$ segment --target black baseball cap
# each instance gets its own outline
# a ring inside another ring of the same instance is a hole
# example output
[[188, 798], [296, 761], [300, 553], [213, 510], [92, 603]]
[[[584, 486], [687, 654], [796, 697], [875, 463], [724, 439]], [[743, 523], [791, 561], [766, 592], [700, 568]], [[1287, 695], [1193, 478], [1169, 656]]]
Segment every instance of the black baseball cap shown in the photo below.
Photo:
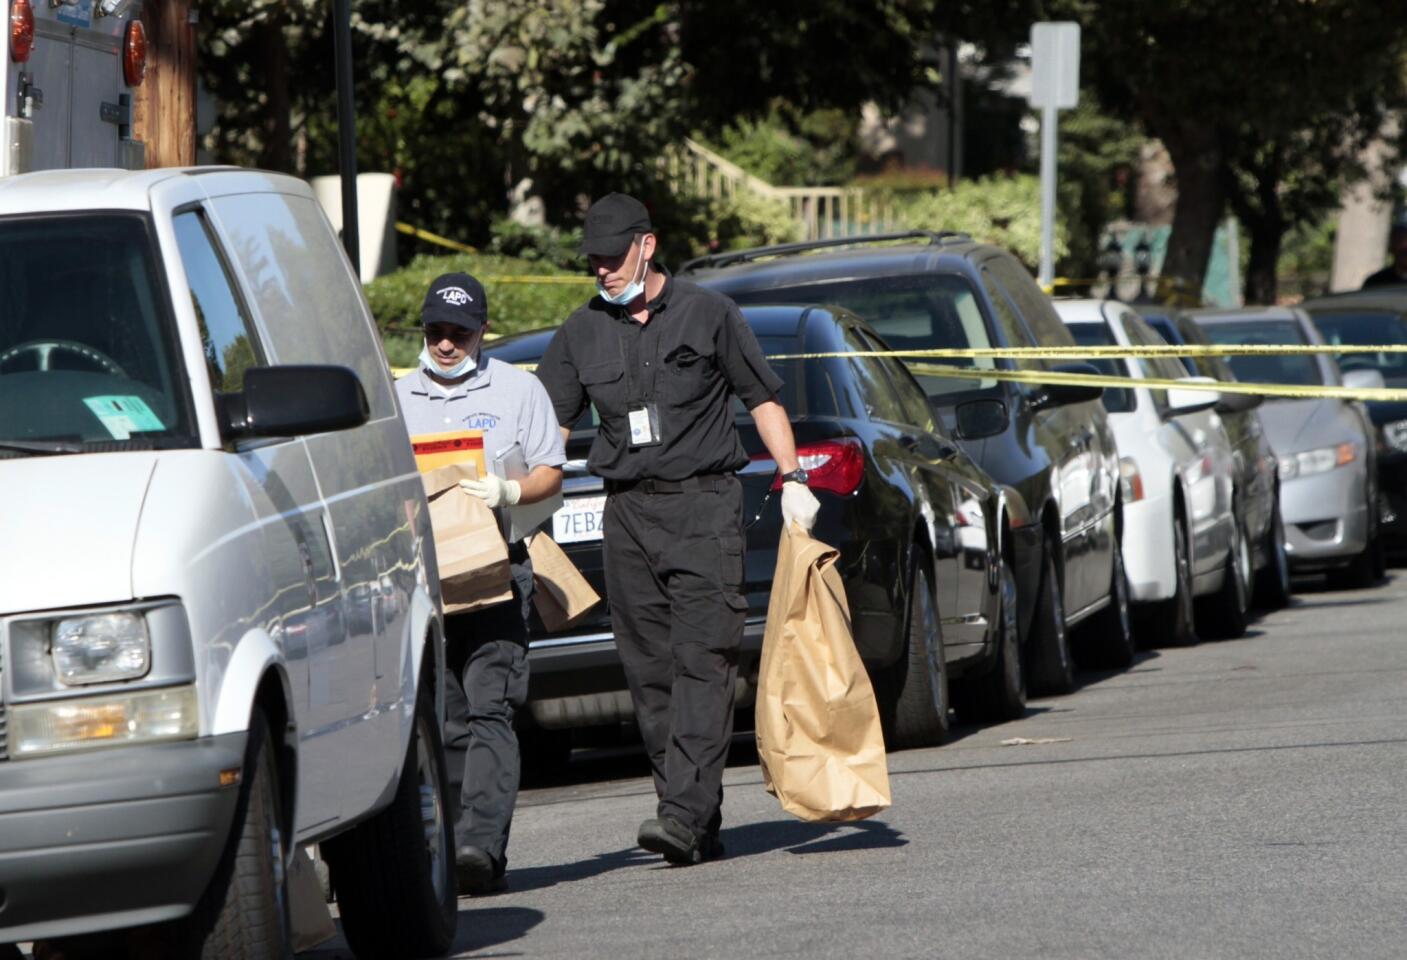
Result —
[[626, 253], [637, 234], [654, 233], [648, 211], [641, 202], [626, 194], [611, 193], [595, 201], [587, 211], [581, 250], [584, 254], [612, 257]]
[[434, 323], [451, 323], [473, 332], [480, 330], [488, 320], [487, 300], [483, 285], [468, 273], [457, 272], [441, 275], [431, 283], [422, 307], [421, 321], [424, 326]]

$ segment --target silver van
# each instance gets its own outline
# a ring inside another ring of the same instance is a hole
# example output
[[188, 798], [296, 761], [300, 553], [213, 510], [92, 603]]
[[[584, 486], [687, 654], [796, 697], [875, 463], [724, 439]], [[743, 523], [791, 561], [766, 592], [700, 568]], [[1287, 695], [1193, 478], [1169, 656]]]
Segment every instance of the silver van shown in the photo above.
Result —
[[0, 180], [0, 837], [0, 944], [140, 926], [142, 938], [205, 957], [288, 956], [287, 868], [299, 845], [317, 843], [332, 872], [346, 937], [358, 955], [427, 956], [450, 947], [456, 916], [450, 819], [441, 739], [443, 651], [438, 586], [427, 508], [385, 358], [357, 281], [310, 189], [298, 180], [261, 172], [206, 168], [136, 172], [88, 170], [35, 173]]

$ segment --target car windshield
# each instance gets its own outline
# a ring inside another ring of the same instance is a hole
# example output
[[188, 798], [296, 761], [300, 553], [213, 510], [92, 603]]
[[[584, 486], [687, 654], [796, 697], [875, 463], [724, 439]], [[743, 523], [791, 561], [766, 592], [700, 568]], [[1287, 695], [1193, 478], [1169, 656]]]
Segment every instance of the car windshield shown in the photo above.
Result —
[[[1295, 385], [1322, 385], [1324, 381], [1319, 365], [1313, 356], [1229, 356], [1228, 362], [1237, 379], [1244, 382]], [[1218, 345], [1309, 345], [1300, 326], [1292, 320], [1257, 320], [1241, 322], [1215, 322], [1202, 325], [1212, 343]]]
[[[1407, 345], [1407, 326], [1398, 314], [1390, 312], [1334, 312], [1313, 313], [1313, 320], [1327, 343], [1334, 345]], [[1339, 355], [1339, 363], [1342, 370], [1375, 369], [1381, 372], [1385, 380], [1395, 386], [1407, 383], [1407, 353], [1352, 352]]]
[[[1166, 316], [1145, 314], [1143, 317], [1144, 321], [1171, 345], [1183, 345], [1183, 340], [1173, 323]], [[1193, 358], [1189, 357], [1178, 358], [1190, 375], [1198, 375], [1199, 371]]]
[[[1117, 343], [1106, 323], [1075, 323], [1069, 325], [1069, 329], [1077, 344], [1084, 346], [1113, 346]], [[1110, 413], [1128, 412], [1135, 409], [1135, 395], [1132, 390], [1120, 388], [1105, 388], [1102, 399], [1106, 409]], [[1130, 375], [1125, 362], [1109, 358], [1098, 358], [1087, 361], [1097, 368], [1100, 373], [1112, 376], [1125, 377]]]
[[0, 320], [0, 457], [197, 445], [191, 410], [172, 326], [155, 270], [153, 246], [144, 218], [134, 215], [112, 214], [0, 220], [0, 288], [6, 292]]
[[[822, 303], [843, 306], [863, 318], [894, 350], [946, 348], [990, 348], [992, 343], [972, 286], [961, 276], [938, 274], [918, 275], [813, 283], [799, 286], [729, 293], [740, 304], [775, 303]], [[953, 399], [952, 395], [995, 386], [995, 380], [978, 381], [933, 375], [921, 358], [903, 358], [928, 396]], [[989, 357], [975, 360], [944, 360], [940, 363], [980, 369], [995, 369], [998, 363]]]

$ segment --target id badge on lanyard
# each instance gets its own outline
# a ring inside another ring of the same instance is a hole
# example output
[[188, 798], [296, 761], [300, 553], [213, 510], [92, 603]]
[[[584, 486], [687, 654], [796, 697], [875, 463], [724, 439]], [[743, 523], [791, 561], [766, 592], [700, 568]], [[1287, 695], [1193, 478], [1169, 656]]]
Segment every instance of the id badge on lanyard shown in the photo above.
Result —
[[630, 403], [628, 410], [628, 422], [631, 448], [640, 448], [658, 445], [662, 442], [658, 405], [654, 398], [654, 389], [656, 374], [659, 367], [659, 357], [655, 356], [652, 363], [646, 364], [641, 383], [643, 398]]

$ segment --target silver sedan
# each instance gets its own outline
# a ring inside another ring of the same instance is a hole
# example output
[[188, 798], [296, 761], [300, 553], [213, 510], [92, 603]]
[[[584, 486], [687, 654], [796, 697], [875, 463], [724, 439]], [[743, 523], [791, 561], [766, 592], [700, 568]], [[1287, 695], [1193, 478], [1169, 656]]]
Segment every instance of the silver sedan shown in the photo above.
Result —
[[[1286, 532], [1286, 550], [1293, 569], [1302, 572], [1328, 570], [1335, 579], [1354, 585], [1370, 585], [1382, 576], [1384, 562], [1378, 529], [1375, 457], [1372, 428], [1364, 404], [1336, 399], [1267, 399], [1258, 412], [1279, 464], [1281, 508]], [[1322, 338], [1303, 310], [1280, 307], [1250, 307], [1236, 310], [1195, 311], [1190, 314], [1215, 345], [1323, 344]], [[1239, 381], [1307, 386], [1340, 385], [1363, 388], [1383, 386], [1377, 371], [1357, 370], [1342, 374], [1332, 357], [1252, 355], [1228, 358]]]

